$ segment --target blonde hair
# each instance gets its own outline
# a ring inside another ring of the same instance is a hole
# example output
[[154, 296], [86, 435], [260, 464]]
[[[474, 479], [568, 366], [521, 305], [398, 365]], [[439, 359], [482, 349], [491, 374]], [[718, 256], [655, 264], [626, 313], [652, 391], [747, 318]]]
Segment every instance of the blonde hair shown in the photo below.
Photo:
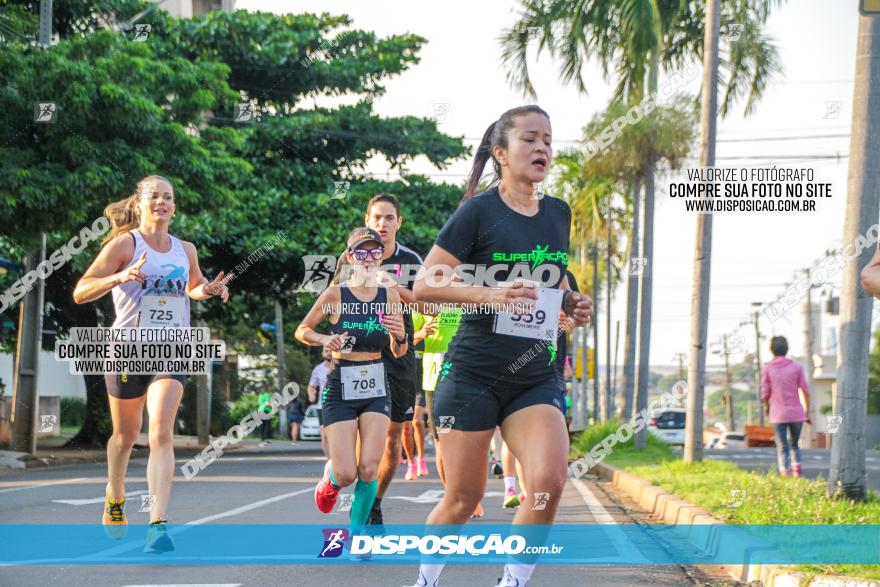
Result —
[[151, 184], [158, 180], [164, 181], [171, 185], [170, 181], [160, 175], [150, 175], [139, 181], [133, 194], [121, 200], [109, 204], [104, 211], [104, 215], [111, 221], [111, 229], [101, 244], [101, 248], [117, 237], [138, 228], [140, 221], [138, 206], [144, 190]]

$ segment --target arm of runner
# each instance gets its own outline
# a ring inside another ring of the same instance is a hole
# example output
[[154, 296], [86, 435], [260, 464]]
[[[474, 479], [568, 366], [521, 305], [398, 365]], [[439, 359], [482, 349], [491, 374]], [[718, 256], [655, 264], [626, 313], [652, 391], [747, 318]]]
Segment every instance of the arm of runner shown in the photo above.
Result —
[[532, 285], [519, 281], [507, 287], [491, 287], [468, 285], [454, 285], [451, 272], [461, 264], [460, 260], [441, 247], [435, 244], [430, 251], [425, 261], [424, 270], [415, 281], [413, 293], [416, 299], [421, 302], [463, 304], [530, 305], [538, 298], [537, 289]]
[[125, 270], [121, 271], [130, 261], [134, 252], [134, 245], [131, 236], [127, 233], [115, 238], [101, 249], [94, 261], [77, 283], [73, 293], [74, 303], [81, 304], [91, 302], [100, 298], [110, 291], [113, 287], [135, 279], [144, 282], [145, 276], [139, 271], [146, 261], [146, 250], [136, 264]]
[[878, 248], [870, 261], [862, 270], [860, 275], [861, 279], [861, 284], [864, 290], [870, 295], [874, 297], [880, 297], [880, 248]]
[[434, 316], [429, 316], [423, 326], [417, 330], [414, 331], [413, 342], [414, 345], [418, 344], [428, 337], [437, 332], [437, 324]]
[[400, 297], [395, 290], [388, 290], [388, 302], [393, 311], [383, 317], [383, 324], [388, 332], [391, 340], [390, 344], [392, 353], [397, 358], [403, 357], [407, 353], [408, 343], [402, 314], [397, 310], [400, 306]]
[[233, 273], [226, 275], [222, 270], [213, 281], [209, 281], [202, 273], [198, 261], [198, 255], [195, 245], [186, 241], [181, 241], [190, 263], [189, 279], [186, 288], [187, 293], [190, 298], [195, 301], [204, 300], [214, 296], [219, 296], [225, 304], [229, 296], [228, 289], [226, 284], [235, 277]]
[[575, 291], [570, 288], [567, 275], [564, 275], [559, 287], [567, 292], [563, 300], [563, 311], [569, 317], [579, 326], [584, 326], [588, 324], [593, 313], [593, 301], [589, 296]]
[[344, 337], [347, 333], [331, 335], [320, 334], [314, 330], [325, 318], [333, 314], [334, 307], [339, 309], [341, 302], [341, 293], [338, 285], [332, 285], [323, 291], [315, 302], [313, 306], [296, 329], [294, 336], [300, 342], [309, 346], [324, 346], [332, 351], [338, 351], [343, 347]]

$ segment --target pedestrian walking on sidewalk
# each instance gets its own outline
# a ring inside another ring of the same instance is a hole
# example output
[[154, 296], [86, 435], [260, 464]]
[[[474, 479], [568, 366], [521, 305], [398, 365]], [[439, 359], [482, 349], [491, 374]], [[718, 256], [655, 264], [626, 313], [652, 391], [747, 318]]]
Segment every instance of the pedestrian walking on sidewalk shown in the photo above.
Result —
[[[789, 350], [787, 340], [781, 336], [771, 338], [771, 348], [774, 358], [763, 367], [761, 379], [761, 397], [765, 410], [774, 429], [779, 472], [783, 477], [791, 474], [796, 477], [800, 477], [802, 472], [799, 440], [804, 421], [811, 423], [809, 415], [810, 397], [803, 367], [785, 356]], [[799, 389], [803, 394], [805, 406], [800, 402]]]

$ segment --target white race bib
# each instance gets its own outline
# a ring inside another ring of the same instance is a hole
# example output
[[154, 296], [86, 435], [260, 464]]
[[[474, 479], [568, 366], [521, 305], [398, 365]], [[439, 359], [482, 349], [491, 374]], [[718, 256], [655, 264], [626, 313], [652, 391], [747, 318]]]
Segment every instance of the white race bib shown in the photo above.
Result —
[[496, 316], [494, 327], [494, 333], [543, 340], [556, 340], [559, 320], [559, 315], [562, 305], [564, 290], [549, 288], [537, 288], [538, 297], [530, 314], [518, 315], [506, 312], [499, 312]]
[[343, 400], [358, 400], [386, 396], [384, 365], [380, 362], [371, 364], [342, 366], [341, 371], [342, 392]]
[[184, 326], [185, 298], [177, 296], [144, 295], [140, 300], [138, 326], [143, 327], [169, 327], [178, 328]]

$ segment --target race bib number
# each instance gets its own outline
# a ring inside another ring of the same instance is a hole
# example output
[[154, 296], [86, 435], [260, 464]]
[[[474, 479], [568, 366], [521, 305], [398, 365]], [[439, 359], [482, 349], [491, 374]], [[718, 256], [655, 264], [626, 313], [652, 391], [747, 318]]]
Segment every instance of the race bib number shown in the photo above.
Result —
[[555, 340], [557, 336], [559, 317], [564, 294], [563, 290], [548, 288], [538, 288], [538, 298], [535, 302], [532, 312], [528, 314], [518, 315], [506, 312], [499, 312], [496, 316], [494, 328], [495, 333], [542, 340]]
[[181, 297], [146, 295], [140, 299], [138, 326], [143, 327], [171, 327], [178, 328], [184, 326], [185, 299]]
[[342, 392], [343, 400], [355, 400], [386, 396], [384, 367], [382, 363], [374, 363], [366, 365], [360, 365], [342, 366], [341, 372]]

